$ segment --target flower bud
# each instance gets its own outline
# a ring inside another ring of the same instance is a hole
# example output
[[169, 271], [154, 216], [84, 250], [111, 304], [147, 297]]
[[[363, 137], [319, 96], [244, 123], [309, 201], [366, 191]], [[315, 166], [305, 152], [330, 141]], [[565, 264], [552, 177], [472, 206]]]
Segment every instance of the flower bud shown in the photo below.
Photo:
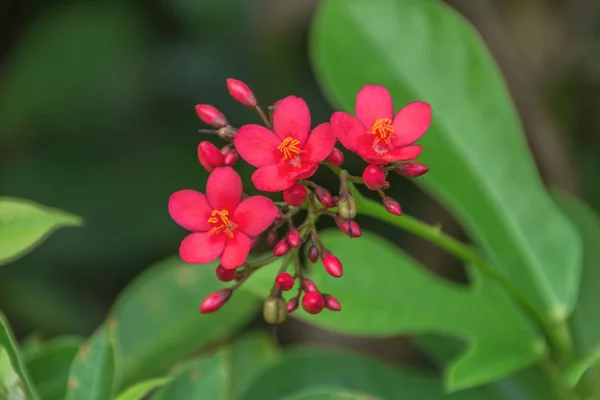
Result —
[[332, 197], [333, 202], [334, 206], [338, 206], [340, 200], [340, 196], [336, 195]]
[[267, 243], [271, 246], [272, 246], [276, 243], [278, 238], [276, 229], [274, 229], [270, 231], [269, 232], [267, 235]]
[[233, 127], [228, 125], [217, 130], [217, 135], [222, 139], [229, 142], [233, 141], [233, 139], [236, 133], [237, 133], [237, 129]]
[[282, 256], [287, 253], [290, 249], [286, 239], [281, 239], [275, 246], [273, 252], [276, 257], [278, 257]]
[[402, 215], [402, 212], [400, 204], [397, 201], [390, 197], [387, 196], [383, 198], [383, 204], [387, 211], [390, 213], [398, 216]]
[[226, 81], [227, 89], [228, 87], [229, 92], [233, 98], [245, 106], [251, 108], [257, 107], [257, 102], [253, 93], [245, 83], [241, 81], [232, 78], [228, 78]]
[[290, 290], [294, 287], [295, 281], [295, 279], [289, 273], [285, 272], [278, 274], [275, 279], [275, 283], [278, 288], [284, 291], [286, 291]]
[[322, 294], [322, 296], [325, 302], [325, 307], [330, 310], [333, 311], [341, 311], [341, 305], [339, 301], [334, 297], [328, 294]]
[[338, 212], [340, 216], [344, 219], [354, 219], [357, 213], [357, 208], [356, 201], [353, 196], [348, 195], [340, 199], [338, 205]]
[[305, 291], [308, 292], [318, 292], [318, 289], [316, 285], [312, 280], [308, 279], [303, 279], [302, 281], [302, 285]]
[[280, 210], [279, 209], [275, 217], [274, 222], [276, 224], [281, 223], [283, 220], [283, 216]]
[[237, 151], [233, 145], [229, 144], [227, 145], [226, 145], [220, 150], [222, 154], [223, 158], [223, 162], [225, 166], [233, 166], [237, 161], [239, 157], [239, 155]]
[[286, 239], [288, 243], [291, 247], [296, 248], [300, 246], [302, 242], [302, 239], [299, 233], [296, 229], [291, 229], [287, 235]]
[[196, 105], [195, 109], [200, 119], [205, 123], [215, 128], [221, 128], [227, 126], [228, 122], [226, 118], [218, 109], [211, 105], [201, 104], [203, 105]]
[[399, 174], [410, 177], [418, 177], [428, 172], [429, 168], [425, 165], [421, 163], [415, 162], [410, 162], [406, 163], [395, 165], [394, 171]]
[[283, 198], [286, 203], [292, 206], [299, 206], [303, 204], [307, 196], [307, 190], [301, 183], [296, 183], [283, 191]]
[[334, 206], [334, 204], [332, 196], [330, 192], [324, 188], [320, 186], [317, 186], [314, 190], [317, 197], [320, 202], [327, 208], [335, 207]]
[[316, 263], [319, 257], [319, 252], [316, 246], [311, 246], [309, 249], [308, 253], [308, 257], [309, 259], [312, 263]]
[[316, 292], [308, 292], [303, 296], [302, 301], [302, 307], [307, 313], [312, 314], [317, 314], [321, 312], [325, 306], [325, 302], [323, 298], [320, 293]]
[[342, 151], [337, 148], [334, 147], [332, 151], [328, 157], [327, 156], [327, 161], [328, 161], [332, 164], [336, 165], [340, 165], [342, 164], [344, 160], [344, 156], [342, 152]]
[[345, 220], [339, 216], [334, 219], [336, 224], [341, 231], [348, 236], [352, 238], [356, 238], [361, 236], [362, 232], [360, 227], [358, 223], [353, 220]]
[[204, 299], [199, 308], [200, 313], [211, 313], [221, 308], [227, 301], [231, 297], [232, 291], [229, 289], [223, 289], [211, 294]]
[[223, 156], [218, 148], [212, 143], [207, 141], [204, 141], [199, 144], [198, 149], [198, 158], [201, 164], [208, 172], [212, 172], [216, 168], [224, 165], [224, 160]]
[[251, 249], [257, 246], [260, 241], [260, 234], [259, 236], [255, 236], [250, 238], [250, 247]]
[[384, 170], [380, 167], [376, 165], [369, 165], [364, 169], [362, 176], [364, 183], [369, 189], [374, 190], [380, 189], [384, 185], [386, 181], [386, 174]]
[[321, 259], [324, 267], [327, 272], [332, 276], [337, 278], [342, 276], [343, 270], [342, 264], [340, 260], [329, 251], [325, 250], [322, 255]]
[[296, 297], [289, 300], [286, 306], [286, 309], [287, 313], [291, 313], [294, 311], [298, 308], [298, 297], [297, 299]]
[[236, 275], [236, 270], [234, 269], [226, 269], [220, 265], [218, 265], [216, 269], [216, 275], [219, 280], [223, 282], [229, 282], [235, 279]]
[[270, 324], [280, 324], [284, 322], [287, 316], [286, 305], [285, 301], [281, 297], [271, 296], [265, 300], [263, 307], [263, 316], [266, 322]]

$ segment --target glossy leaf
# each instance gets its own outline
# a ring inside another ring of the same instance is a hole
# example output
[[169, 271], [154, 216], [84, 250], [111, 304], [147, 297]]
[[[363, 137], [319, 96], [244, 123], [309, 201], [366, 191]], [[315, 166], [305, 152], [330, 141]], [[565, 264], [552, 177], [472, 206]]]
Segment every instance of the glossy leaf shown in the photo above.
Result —
[[[451, 364], [447, 372], [446, 386], [452, 391], [488, 382], [507, 375], [536, 361], [543, 354], [544, 341], [505, 292], [494, 282], [484, 279], [477, 280], [472, 288], [449, 282], [435, 276], [407, 255], [385, 240], [371, 233], [364, 232], [360, 239], [350, 239], [338, 231], [329, 231], [321, 234], [325, 247], [338, 256], [344, 265], [344, 277], [337, 279], [330, 278], [319, 263], [315, 265], [310, 275], [322, 292], [333, 294], [342, 303], [343, 311], [338, 313], [326, 311], [314, 316], [298, 310], [292, 316], [331, 330], [355, 335], [378, 336], [391, 336], [403, 333], [441, 333], [459, 337], [468, 343], [470, 349]], [[242, 287], [261, 295], [271, 287], [273, 277], [279, 266], [271, 265], [256, 272]]]
[[151, 392], [156, 389], [170, 382], [172, 378], [156, 378], [143, 381], [134, 385], [127, 389], [116, 398], [116, 400], [140, 400], [144, 398]]
[[46, 343], [40, 342], [35, 349], [30, 349], [29, 353], [23, 353], [26, 367], [42, 399], [47, 400], [64, 400], [67, 390], [67, 385], [70, 366], [78, 350], [83, 343], [83, 339], [76, 337], [59, 337]]
[[480, 245], [502, 274], [512, 281], [549, 320], [564, 321], [575, 304], [581, 257], [581, 244], [577, 232], [548, 196], [535, 168], [515, 110], [498, 69], [477, 33], [463, 17], [439, 0], [329, 0], [321, 2], [312, 31], [312, 59], [321, 86], [334, 105], [352, 114], [357, 93], [365, 84], [381, 84], [390, 90], [397, 110], [406, 103], [417, 100], [429, 101], [433, 109], [432, 126], [419, 142], [424, 149], [421, 159], [431, 169], [427, 175], [415, 181], [455, 213], [474, 241]]
[[113, 339], [114, 322], [102, 327], [85, 343], [80, 347], [70, 369], [68, 383], [68, 389], [66, 400], [112, 400], [112, 396], [114, 384], [114, 373], [115, 369]]
[[111, 314], [119, 323], [116, 328], [117, 374], [118, 387], [122, 390], [124, 386], [165, 373], [170, 368], [203, 347], [215, 342], [224, 340], [253, 318], [260, 305], [256, 298], [244, 292], [236, 293], [219, 312], [205, 315], [198, 313], [198, 307], [204, 297], [224, 286], [215, 277], [216, 264], [200, 265], [185, 264], [176, 256], [160, 262], [145, 272], [129, 286], [125, 290], [117, 301]]
[[18, 345], [7, 321], [7, 320], [0, 310], [0, 345], [5, 351], [8, 356], [12, 369], [17, 373], [22, 383], [26, 393], [26, 398], [30, 400], [39, 400], [40, 397], [36, 389], [26, 368], [19, 351]]
[[26, 253], [40, 243], [51, 233], [58, 228], [70, 226], [78, 226], [82, 223], [80, 218], [62, 211], [42, 206], [27, 200], [7, 197], [0, 197], [0, 266], [10, 262]]
[[25, 400], [26, 398], [25, 390], [20, 378], [14, 369], [7, 351], [0, 345], [0, 399], [7, 400]]

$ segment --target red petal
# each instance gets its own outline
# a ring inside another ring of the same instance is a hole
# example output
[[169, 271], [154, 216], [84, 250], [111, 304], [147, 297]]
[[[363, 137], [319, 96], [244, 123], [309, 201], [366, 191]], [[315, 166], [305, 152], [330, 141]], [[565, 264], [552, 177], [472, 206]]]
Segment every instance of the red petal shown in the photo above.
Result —
[[168, 207], [169, 213], [175, 222], [187, 230], [199, 232], [205, 232], [210, 230], [211, 226], [207, 221], [213, 209], [206, 198], [203, 194], [193, 190], [181, 190], [172, 194], [169, 200]]
[[205, 232], [200, 233], [193, 233], [184, 238], [180, 246], [179, 251], [181, 259], [186, 263], [199, 264], [204, 264], [212, 261], [219, 257], [223, 252], [227, 240], [227, 236], [223, 234], [209, 235]]
[[278, 212], [278, 209], [269, 198], [262, 196], [251, 196], [239, 204], [232, 216], [233, 222], [237, 223], [239, 229], [249, 236], [252, 237], [256, 236], [265, 231], [273, 222]]
[[370, 85], [366, 85], [357, 95], [355, 107], [355, 113], [357, 118], [366, 128], [370, 130], [376, 120], [386, 118], [391, 120], [393, 116], [393, 102], [390, 93], [383, 86]]
[[237, 132], [234, 138], [234, 144], [240, 156], [247, 162], [257, 168], [269, 165], [277, 164], [281, 159], [281, 153], [277, 148], [282, 142], [273, 132], [264, 127], [253, 124], [242, 126]]
[[228, 239], [220, 259], [221, 266], [226, 269], [234, 269], [244, 264], [248, 256], [250, 248], [250, 240], [248, 236], [242, 232], [236, 231], [233, 238]]
[[382, 159], [388, 162], [395, 162], [408, 161], [413, 160], [419, 156], [422, 151], [422, 147], [415, 145], [413, 146], [407, 146], [399, 148], [394, 149], [385, 153], [381, 155]]
[[272, 192], [282, 191], [295, 183], [295, 179], [291, 179], [288, 169], [275, 165], [262, 167], [255, 171], [252, 176], [252, 180], [256, 188], [261, 191]]
[[344, 112], [335, 112], [330, 119], [331, 128], [334, 134], [344, 147], [351, 151], [356, 152], [360, 142], [369, 136], [364, 126], [354, 117]]
[[206, 194], [208, 201], [213, 208], [213, 209], [220, 210], [224, 209], [233, 212], [241, 201], [242, 197], [242, 182], [240, 176], [230, 167], [218, 167], [210, 175], [207, 182], [206, 190]]
[[432, 110], [430, 105], [425, 102], [414, 102], [408, 104], [398, 112], [393, 121], [394, 134], [391, 138], [392, 142], [395, 147], [402, 147], [413, 143], [421, 137], [429, 127], [432, 115]]
[[309, 136], [304, 149], [306, 153], [302, 158], [302, 163], [318, 164], [327, 158], [335, 146], [336, 138], [329, 123], [322, 123], [313, 129]]
[[273, 121], [275, 134], [283, 141], [285, 138], [290, 137], [300, 140], [300, 146], [303, 147], [309, 133], [311, 120], [309, 110], [307, 105], [303, 99], [293, 96], [288, 96], [279, 102], [276, 112], [274, 112]]
[[294, 179], [295, 180], [300, 180], [307, 179], [313, 175], [317, 170], [319, 166], [319, 164], [306, 165], [305, 163], [302, 168], [298, 169], [295, 169], [289, 176], [289, 177]]

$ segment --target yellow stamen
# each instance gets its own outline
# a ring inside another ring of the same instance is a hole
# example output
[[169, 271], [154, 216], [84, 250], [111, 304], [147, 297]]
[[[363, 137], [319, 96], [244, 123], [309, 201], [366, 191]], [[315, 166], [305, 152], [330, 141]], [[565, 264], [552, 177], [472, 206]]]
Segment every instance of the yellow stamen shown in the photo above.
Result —
[[291, 137], [286, 137], [283, 141], [277, 148], [282, 154], [282, 158], [281, 162], [288, 161], [292, 166], [297, 167], [301, 166], [301, 159], [300, 154], [305, 152], [299, 148], [300, 142], [299, 140]]
[[211, 217], [206, 221], [216, 225], [207, 232], [209, 236], [223, 231], [230, 238], [234, 237], [233, 231], [239, 226], [229, 219], [229, 211], [224, 209], [222, 210], [213, 210], [211, 213]]
[[375, 151], [379, 154], [387, 152], [389, 149], [394, 148], [390, 138], [394, 135], [394, 129], [392, 125], [392, 121], [387, 118], [376, 120], [368, 134], [376, 135], [372, 146]]

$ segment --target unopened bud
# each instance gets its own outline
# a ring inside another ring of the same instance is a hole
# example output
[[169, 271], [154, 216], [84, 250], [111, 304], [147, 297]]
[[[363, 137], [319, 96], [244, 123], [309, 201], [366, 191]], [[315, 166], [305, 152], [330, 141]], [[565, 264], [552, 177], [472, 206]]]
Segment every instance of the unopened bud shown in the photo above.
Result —
[[250, 247], [251, 249], [257, 246], [260, 241], [260, 234], [259, 236], [255, 236], [250, 238]]
[[283, 198], [286, 203], [293, 206], [301, 206], [304, 202], [307, 196], [307, 190], [303, 184], [296, 183], [283, 191]]
[[316, 195], [318, 199], [326, 208], [330, 208], [334, 207], [334, 204], [332, 196], [330, 192], [324, 188], [320, 186], [317, 186], [314, 190]]
[[386, 174], [384, 170], [380, 167], [376, 165], [369, 165], [364, 169], [362, 176], [364, 184], [371, 190], [376, 190], [381, 188], [385, 184], [386, 180]]
[[317, 314], [321, 312], [325, 306], [325, 302], [323, 298], [320, 293], [316, 292], [307, 292], [302, 299], [302, 307], [307, 313], [312, 314]]
[[205, 123], [215, 128], [221, 128], [228, 125], [228, 121], [225, 117], [218, 109], [211, 105], [202, 104], [200, 105], [196, 105], [195, 109], [200, 119]]
[[221, 308], [227, 301], [231, 297], [232, 291], [229, 289], [222, 289], [212, 294], [211, 294], [204, 299], [199, 308], [200, 313], [211, 313]]
[[243, 82], [229, 77], [226, 81], [227, 89], [228, 87], [229, 92], [233, 98], [245, 106], [251, 108], [257, 107], [257, 102], [255, 97], [253, 93], [247, 85]]
[[234, 138], [237, 131], [237, 129], [233, 127], [228, 125], [217, 130], [217, 135], [224, 140], [229, 142], [233, 141]]
[[340, 200], [340, 196], [336, 195], [332, 197], [333, 202], [334, 206], [338, 206]]
[[330, 310], [333, 311], [341, 311], [342, 308], [340, 302], [334, 297], [328, 294], [322, 294], [322, 296], [325, 302], [325, 307]]
[[302, 285], [305, 291], [308, 292], [318, 292], [318, 289], [316, 285], [312, 280], [306, 278], [302, 280]]
[[325, 250], [322, 255], [321, 259], [324, 267], [326, 271], [332, 276], [337, 278], [342, 276], [343, 271], [343, 267], [341, 261], [329, 251]]
[[275, 296], [271, 296], [265, 300], [263, 307], [263, 316], [266, 322], [270, 324], [280, 324], [284, 322], [287, 316], [286, 305], [285, 301], [281, 297]]
[[276, 257], [278, 257], [282, 256], [287, 253], [290, 249], [286, 239], [281, 239], [274, 247], [274, 248], [273, 252]]
[[270, 231], [269, 232], [267, 235], [267, 243], [272, 246], [276, 243], [278, 238], [277, 233], [278, 232], [274, 229]]
[[198, 146], [198, 158], [201, 164], [208, 172], [212, 172], [216, 168], [224, 165], [224, 160], [223, 156], [218, 148], [212, 143], [207, 141], [202, 141]]
[[291, 229], [288, 234], [286, 239], [288, 243], [291, 247], [296, 248], [300, 246], [302, 242], [302, 239], [299, 233], [296, 229]]
[[308, 256], [309, 260], [313, 263], [316, 263], [319, 257], [319, 252], [316, 246], [311, 246], [308, 251]]
[[235, 279], [236, 275], [236, 270], [234, 269], [226, 269], [220, 265], [218, 265], [216, 269], [216, 275], [219, 280], [223, 282], [229, 282]]
[[392, 214], [399, 216], [403, 215], [402, 214], [401, 206], [400, 205], [397, 201], [390, 197], [387, 196], [383, 198], [383, 204], [387, 211]]
[[274, 219], [274, 223], [277, 224], [282, 222], [283, 220], [283, 216], [280, 210], [279, 209]]
[[344, 161], [344, 156], [341, 150], [338, 150], [340, 149], [334, 147], [334, 148], [330, 154], [327, 158], [327, 162], [328, 161], [332, 164], [337, 165], [341, 165]]
[[399, 164], [395, 166], [394, 171], [399, 174], [410, 177], [418, 177], [428, 172], [429, 168], [425, 165], [421, 163], [415, 162], [407, 162], [409, 163]]
[[338, 205], [338, 212], [340, 216], [344, 219], [354, 219], [357, 213], [357, 208], [356, 201], [353, 197], [348, 195], [340, 199]]
[[287, 313], [291, 313], [294, 311], [298, 308], [298, 297], [297, 299], [296, 297], [289, 300], [286, 306], [286, 309]]
[[275, 279], [275, 283], [278, 288], [284, 291], [286, 291], [290, 290], [294, 287], [295, 281], [295, 279], [289, 273], [285, 272], [278, 274]]
[[353, 220], [345, 220], [340, 217], [335, 217], [335, 222], [338, 227], [343, 233], [352, 238], [356, 238], [361, 236], [362, 232], [360, 227], [358, 223]]
[[227, 144], [220, 150], [223, 157], [223, 161], [225, 166], [230, 166], [234, 165], [237, 161], [239, 157], [239, 155], [237, 151], [234, 146], [235, 145], [229, 144]]

